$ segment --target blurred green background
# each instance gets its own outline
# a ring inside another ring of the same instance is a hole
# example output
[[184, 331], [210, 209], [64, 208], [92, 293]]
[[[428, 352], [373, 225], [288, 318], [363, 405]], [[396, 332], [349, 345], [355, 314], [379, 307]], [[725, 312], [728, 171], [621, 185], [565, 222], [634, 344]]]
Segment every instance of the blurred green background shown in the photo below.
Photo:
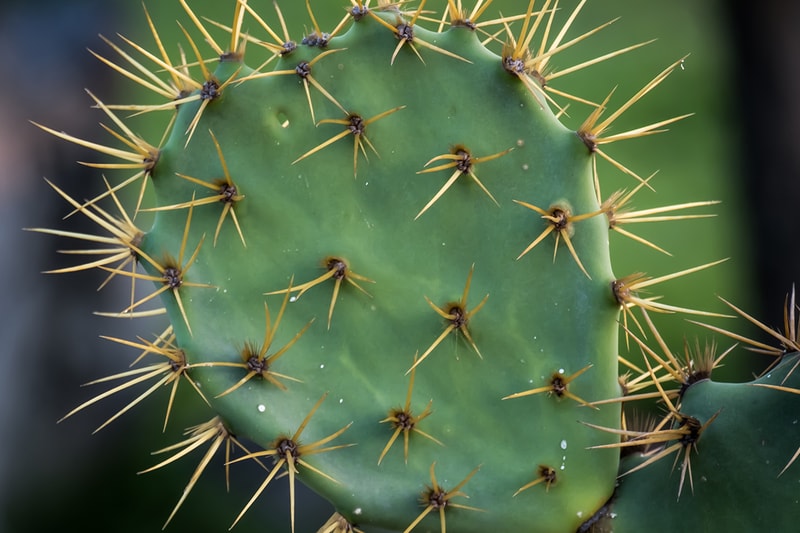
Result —
[[[97, 160], [92, 153], [43, 134], [26, 121], [31, 120], [95, 141], [110, 142], [96, 122], [107, 122], [82, 89], [89, 88], [107, 103], [154, 101], [152, 97], [93, 58], [86, 47], [117, 60], [97, 34], [116, 39], [117, 32], [153, 48], [140, 2], [128, 0], [5, 1], [0, 8], [0, 54], [7, 74], [0, 106], [0, 236], [4, 250], [0, 256], [2, 321], [0, 327], [0, 426], [3, 430], [0, 458], [0, 530], [12, 533], [64, 530], [134, 532], [159, 531], [202, 455], [201, 451], [151, 474], [135, 475], [161, 459], [148, 453], [181, 440], [180, 430], [209, 418], [200, 406], [175, 410], [165, 435], [160, 430], [167, 394], [157, 394], [93, 437], [92, 429], [137, 395], [136, 391], [102, 402], [58, 425], [56, 421], [75, 406], [103, 390], [102, 386], [79, 388], [79, 384], [124, 370], [137, 353], [99, 338], [99, 334], [128, 338], [159, 332], [164, 326], [157, 320], [130, 321], [96, 317], [92, 311], [117, 311], [126, 300], [125, 283], [94, 293], [103, 276], [98, 272], [46, 277], [38, 272], [66, 265], [69, 260], [54, 251], [75, 244], [21, 231], [24, 226], [93, 230], [75, 217], [62, 223], [67, 208], [41, 178], [48, 177], [77, 197], [89, 197], [103, 187], [97, 172], [75, 164], [75, 160]], [[755, 13], [746, 13], [720, 0], [659, 2], [634, 0], [590, 0], [568, 35], [573, 37], [619, 15], [616, 24], [551, 60], [556, 69], [654, 37], [656, 43], [556, 81], [555, 87], [598, 101], [617, 85], [612, 110], [674, 60], [690, 53], [683, 67], [614, 124], [614, 132], [694, 111], [694, 116], [670, 126], [670, 133], [608, 145], [607, 152], [643, 177], [659, 170], [652, 183], [658, 193], [642, 190], [632, 204], [641, 208], [701, 200], [722, 200], [713, 219], [635, 226], [632, 230], [674, 253], [670, 258], [615, 234], [610, 236], [617, 276], [643, 271], [656, 276], [727, 257], [732, 260], [711, 270], [653, 288], [667, 303], [724, 312], [716, 295], [722, 295], [773, 325], [780, 325], [783, 296], [792, 286], [797, 264], [793, 201], [799, 198], [797, 153], [791, 142], [798, 106], [791, 96], [800, 93], [797, 70], [796, 5], [772, 9], [782, 2], [767, 2]], [[221, 457], [207, 470], [167, 530], [225, 531], [264, 476], [257, 470], [233, 465], [231, 493], [227, 493]], [[289, 531], [287, 483], [273, 483], [235, 529], [239, 531]], [[331, 514], [330, 506], [306, 490], [298, 493], [297, 531], [314, 531]], [[175, 19], [186, 21], [177, 0], [160, 0], [146, 3], [166, 43], [179, 39]], [[680, 351], [683, 339], [708, 338], [706, 331], [685, 322], [684, 316], [660, 316], [658, 322], [669, 345]], [[765, 362], [740, 350], [717, 377], [742, 380]], [[293, 37], [298, 40], [310, 26], [303, 2], [292, 0], [282, 6]], [[322, 29], [330, 29], [344, 14], [343, 0], [316, 0], [313, 7]], [[229, 24], [233, 0], [189, 2], [201, 14]], [[636, 183], [607, 165], [600, 166], [604, 195]], [[163, 122], [156, 129], [137, 119], [134, 129], [143, 137], [157, 144]], [[495, 0], [489, 12], [521, 10], [527, 1]], [[589, 111], [578, 104], [570, 106], [567, 124], [576, 128]], [[271, 1], [251, 0], [251, 4], [277, 28]], [[750, 335], [760, 335], [741, 320], [716, 322]], [[564, 2], [563, 11], [569, 12], [577, 2]], [[251, 19], [253, 34], [264, 34]], [[194, 406], [189, 396], [179, 400]]]

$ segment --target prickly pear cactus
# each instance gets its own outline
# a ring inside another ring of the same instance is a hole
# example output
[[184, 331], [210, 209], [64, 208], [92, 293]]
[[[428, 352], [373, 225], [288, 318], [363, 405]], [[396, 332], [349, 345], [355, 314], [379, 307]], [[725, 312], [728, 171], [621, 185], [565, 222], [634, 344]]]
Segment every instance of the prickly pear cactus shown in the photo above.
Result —
[[[654, 312], [705, 314], [660, 300], [645, 289], [713, 264], [659, 277], [613, 274], [609, 254], [609, 231], [621, 232], [660, 252], [659, 247], [623, 229], [624, 223], [674, 217], [714, 202], [695, 202], [632, 212], [630, 198], [651, 184], [605, 151], [611, 142], [657, 133], [684, 115], [616, 133], [613, 122], [682, 64], [679, 58], [616, 109], [557, 90], [557, 77], [635, 49], [638, 44], [561, 71], [551, 69], [551, 58], [595, 33], [570, 36], [570, 27], [585, 1], [565, 15], [556, 2], [520, 4], [520, 13], [490, 14], [491, 0], [466, 8], [460, 2], [351, 2], [340, 24], [327, 33], [320, 30], [309, 6], [311, 32], [291, 40], [279, 6], [257, 10], [245, 0], [231, 1], [232, 23], [212, 23], [182, 0], [187, 16], [181, 57], [174, 56], [147, 15], [156, 46], [108, 42], [117, 56], [100, 60], [164, 98], [160, 105], [118, 106], [91, 96], [115, 142], [99, 145], [41, 125], [44, 130], [112, 157], [89, 166], [129, 172], [106, 182], [106, 193], [82, 203], [51, 182], [73, 211], [97, 223], [98, 235], [37, 230], [90, 243], [87, 261], [55, 272], [97, 269], [131, 284], [131, 297], [114, 315], [122, 317], [167, 314], [168, 328], [119, 343], [141, 350], [139, 366], [106, 379], [123, 381], [73, 410], [68, 416], [128, 387], [145, 386], [143, 394], [101, 426], [111, 422], [156, 389], [171, 388], [167, 418], [178, 386], [193, 388], [209, 406], [209, 418], [190, 429], [153, 470], [204, 446], [208, 449], [175, 508], [177, 512], [209, 461], [225, 445], [225, 468], [261, 467], [265, 479], [230, 523], [236, 525], [269, 484], [288, 484], [294, 531], [295, 483], [302, 482], [331, 501], [338, 512], [319, 531], [350, 531], [375, 526], [400, 531], [525, 531], [652, 530], [676, 525], [644, 509], [657, 497], [677, 501], [676, 519], [706, 513], [737, 471], [737, 491], [796, 506], [795, 438], [770, 447], [768, 435], [797, 435], [790, 360], [749, 386], [709, 382], [710, 370], [722, 360], [710, 350], [678, 359], [662, 339], [650, 316]], [[163, 140], [143, 140], [125, 122], [129, 113], [173, 113]], [[649, 427], [636, 427], [620, 406], [629, 400], [660, 399], [667, 413]], [[596, 170], [601, 157], [631, 177], [628, 191], [606, 191]], [[795, 349], [793, 299], [785, 335], [777, 333], [776, 361]], [[559, 122], [568, 103], [586, 118], [576, 132]], [[618, 357], [629, 348], [644, 355], [642, 364]], [[760, 450], [731, 452], [729, 442]], [[759, 525], [775, 517], [759, 515]]]

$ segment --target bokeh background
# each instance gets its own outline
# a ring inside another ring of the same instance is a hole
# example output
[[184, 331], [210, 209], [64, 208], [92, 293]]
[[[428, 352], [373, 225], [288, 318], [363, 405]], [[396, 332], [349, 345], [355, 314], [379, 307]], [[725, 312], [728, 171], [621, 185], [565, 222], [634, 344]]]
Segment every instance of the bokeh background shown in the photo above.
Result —
[[[0, 7], [0, 59], [5, 71], [0, 108], [0, 431], [0, 532], [18, 533], [63, 530], [133, 532], [159, 531], [201, 457], [202, 451], [153, 473], [136, 475], [161, 459], [149, 453], [182, 439], [179, 430], [205, 420], [188, 396], [178, 400], [189, 406], [175, 411], [166, 434], [160, 430], [167, 393], [155, 395], [94, 436], [90, 432], [144, 389], [102, 402], [61, 423], [55, 422], [77, 405], [103, 390], [103, 386], [80, 388], [79, 384], [124, 370], [137, 352], [99, 338], [99, 334], [127, 338], [158, 332], [164, 327], [157, 319], [131, 321], [98, 317], [92, 312], [120, 310], [128, 286], [120, 283], [96, 292], [102, 272], [47, 277], [39, 272], [69, 264], [56, 250], [76, 244], [22, 230], [33, 226], [93, 230], [76, 216], [62, 223], [68, 207], [43, 181], [46, 176], [77, 197], [89, 197], [103, 188], [98, 172], [73, 162], [96, 159], [90, 152], [48, 136], [27, 122], [33, 120], [90, 140], [110, 142], [96, 123], [106, 121], [83, 90], [88, 87], [105, 102], [142, 102], [152, 97], [93, 58], [87, 48], [116, 59], [97, 33], [118, 41], [117, 32], [152, 48], [141, 4], [132, 0], [5, 0]], [[670, 126], [668, 133], [608, 146], [608, 152], [644, 177], [659, 170], [653, 184], [658, 193], [643, 190], [634, 201], [641, 208], [698, 200], [721, 200], [716, 218], [637, 227], [636, 232], [675, 253], [667, 257], [616, 235], [610, 236], [617, 276], [640, 271], [660, 275], [730, 256], [724, 265], [657, 287], [667, 303], [724, 312], [717, 295], [725, 296], [775, 327], [781, 325], [784, 297], [798, 278], [796, 207], [800, 198], [800, 151], [796, 147], [800, 86], [800, 4], [778, 0], [761, 1], [759, 7], [720, 0], [659, 2], [635, 0], [589, 0], [570, 35], [574, 36], [618, 16], [616, 24], [553, 59], [554, 66], [567, 66], [599, 54], [653, 38], [657, 41], [634, 52], [559, 80], [557, 87], [599, 101], [616, 85], [612, 109], [672, 62], [689, 53], [684, 66], [615, 123], [615, 132], [693, 111], [694, 116]], [[225, 531], [264, 476], [251, 468], [232, 468], [231, 490], [227, 493], [221, 457], [209, 467], [169, 527], [170, 531]], [[239, 531], [281, 532], [290, 530], [285, 482], [273, 483], [235, 529]], [[298, 493], [297, 531], [315, 531], [332, 511], [328, 504], [306, 490]], [[157, 0], [147, 5], [166, 43], [178, 40], [177, 19], [186, 21], [177, 0]], [[710, 334], [675, 315], [658, 320], [669, 344], [679, 351], [684, 339], [709, 338]], [[716, 377], [741, 380], [766, 362], [739, 349]], [[299, 39], [309, 25], [303, 1], [282, 2], [293, 38]], [[323, 29], [330, 28], [343, 14], [344, 0], [316, 0], [313, 9]], [[189, 3], [199, 12], [228, 23], [234, 0], [196, 0]], [[636, 184], [611, 168], [600, 166], [606, 192]], [[490, 11], [519, 11], [525, 0], [495, 0]], [[715, 322], [760, 339], [760, 334], [741, 320]], [[156, 144], [161, 131], [137, 120], [136, 132]], [[251, 4], [275, 23], [271, 1], [251, 0]], [[567, 123], [576, 127], [588, 112], [575, 106]], [[564, 2], [563, 11], [570, 11], [576, 2]]]

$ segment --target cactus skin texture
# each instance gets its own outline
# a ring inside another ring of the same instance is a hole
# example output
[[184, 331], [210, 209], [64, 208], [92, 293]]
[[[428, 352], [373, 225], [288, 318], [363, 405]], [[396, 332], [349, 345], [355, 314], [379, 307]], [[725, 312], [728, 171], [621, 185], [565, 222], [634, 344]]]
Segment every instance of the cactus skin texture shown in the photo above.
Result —
[[[225, 468], [264, 468], [264, 481], [231, 524], [236, 525], [269, 484], [289, 484], [294, 528], [294, 483], [303, 482], [332, 502], [338, 512], [320, 531], [332, 532], [377, 527], [400, 531], [648, 531], [759, 526], [784, 530], [796, 504], [797, 391], [794, 298], [788, 304], [785, 332], [771, 332], [781, 346], [773, 349], [715, 326], [707, 327], [772, 354], [777, 365], [751, 384], [714, 383], [709, 374], [722, 358], [702, 349], [686, 359], [673, 355], [650, 318], [653, 311], [703, 314], [639, 295], [640, 289], [714, 264], [656, 278], [613, 274], [608, 234], [638, 215], [619, 209], [648, 182], [616, 162], [632, 178], [629, 193], [608, 194], [594, 164], [611, 142], [654, 133], [680, 116], [609, 136], [611, 123], [682, 63], [675, 61], [618, 109], [578, 101], [569, 112], [587, 116], [577, 133], [558, 120], [568, 99], [552, 89], [546, 63], [573, 37], [565, 37], [571, 21], [550, 1], [490, 21], [488, 0], [464, 10], [460, 1], [368, 5], [354, 0], [332, 37], [315, 29], [295, 46], [283, 31], [280, 9], [259, 11], [239, 0], [229, 28], [209, 24], [185, 2], [187, 59], [171, 60], [151, 23], [158, 46], [149, 51], [137, 45], [104, 62], [165, 98], [160, 106], [111, 106], [92, 96], [121, 145], [97, 145], [45, 127], [48, 132], [120, 160], [95, 167], [134, 169], [96, 198], [82, 204], [52, 183], [74, 210], [98, 223], [98, 236], [37, 229], [102, 247], [90, 261], [57, 272], [93, 269], [152, 289], [131, 298], [115, 316], [168, 315], [170, 324], [163, 332], [120, 343], [143, 351], [139, 367], [112, 377], [126, 380], [68, 414], [143, 381], [173, 389], [185, 381], [208, 403], [210, 420], [190, 429], [154, 470], [204, 445], [198, 476], [222, 445], [232, 451]], [[157, 147], [136, 136], [120, 117], [131, 111], [175, 113], [164, 141]], [[650, 427], [635, 428], [627, 408], [644, 394], [667, 407]], [[783, 509], [788, 512], [738, 516], [725, 506]], [[680, 212], [714, 202], [696, 202], [655, 209], [655, 213]], [[643, 352], [643, 363], [620, 365], [618, 355]], [[177, 511], [198, 479], [193, 477], [176, 506]]]

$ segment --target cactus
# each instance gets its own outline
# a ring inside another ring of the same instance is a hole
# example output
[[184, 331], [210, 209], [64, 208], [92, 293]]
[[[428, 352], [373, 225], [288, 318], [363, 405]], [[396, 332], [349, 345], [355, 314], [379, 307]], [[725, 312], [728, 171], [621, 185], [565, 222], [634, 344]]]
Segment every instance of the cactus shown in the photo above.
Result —
[[[407, 3], [351, 1], [339, 25], [323, 33], [307, 1], [311, 32], [292, 40], [278, 4], [259, 12], [245, 0], [233, 2], [231, 23], [209, 22], [184, 0], [186, 17], [180, 58], [172, 55], [146, 11], [155, 47], [108, 41], [115, 56], [96, 55], [119, 73], [158, 94], [160, 104], [112, 105], [89, 93], [114, 141], [102, 145], [38, 124], [49, 133], [102, 154], [90, 168], [128, 172], [105, 182], [105, 193], [79, 202], [54, 182], [48, 182], [77, 215], [97, 223], [97, 235], [35, 228], [89, 245], [71, 252], [89, 259], [51, 272], [94, 270], [130, 284], [130, 300], [108, 315], [124, 318], [167, 314], [165, 330], [112, 341], [141, 352], [134, 368], [97, 381], [114, 385], [67, 413], [65, 419], [118, 392], [144, 387], [133, 401], [101, 424], [99, 430], [165, 386], [170, 390], [163, 426], [166, 431], [179, 387], [193, 389], [209, 411], [146, 472], [164, 467], [200, 448], [207, 449], [166, 522], [170, 523], [207, 467], [224, 446], [224, 469], [260, 468], [264, 479], [229, 525], [238, 524], [270, 484], [289, 486], [292, 532], [297, 507], [295, 484], [301, 482], [331, 501], [337, 512], [319, 531], [368, 531], [372, 526], [399, 531], [655, 531], [702, 524], [711, 517], [734, 528], [748, 522], [733, 514], [718, 518], [728, 500], [767, 498], [773, 506], [795, 506], [797, 389], [795, 299], [787, 300], [785, 330], [771, 330], [731, 303], [732, 312], [772, 333], [777, 349], [703, 320], [718, 313], [687, 308], [648, 293], [655, 285], [718, 265], [718, 261], [659, 276], [612, 272], [608, 233], [627, 235], [658, 254], [665, 250], [625, 228], [628, 223], [708, 216], [713, 201], [695, 201], [635, 211], [629, 206], [652, 182], [613, 157], [614, 142], [654, 134], [689, 115], [681, 114], [620, 132], [614, 122], [684, 63], [679, 57], [617, 107], [558, 90], [558, 77], [638, 49], [642, 42], [557, 71], [550, 60], [608, 25], [572, 37], [570, 27], [586, 0], [565, 15], [558, 1], [530, 2], [516, 14], [490, 15], [491, 0]], [[712, 345], [687, 347], [682, 358], [662, 339], [652, 314], [688, 313], [706, 328], [770, 354], [776, 363], [752, 383], [716, 383], [710, 377], [723, 358]], [[125, 121], [128, 114], [171, 114], [162, 141], [141, 139]], [[596, 165], [602, 158], [631, 180], [627, 191], [608, 191]], [[657, 401], [665, 411], [651, 423], [637, 423], [630, 406]], [[789, 515], [761, 512], [750, 515], [751, 524], [783, 526]], [[655, 517], [649, 505], [656, 498], [675, 509]], [[568, 113], [585, 117], [575, 130], [560, 121]]]

